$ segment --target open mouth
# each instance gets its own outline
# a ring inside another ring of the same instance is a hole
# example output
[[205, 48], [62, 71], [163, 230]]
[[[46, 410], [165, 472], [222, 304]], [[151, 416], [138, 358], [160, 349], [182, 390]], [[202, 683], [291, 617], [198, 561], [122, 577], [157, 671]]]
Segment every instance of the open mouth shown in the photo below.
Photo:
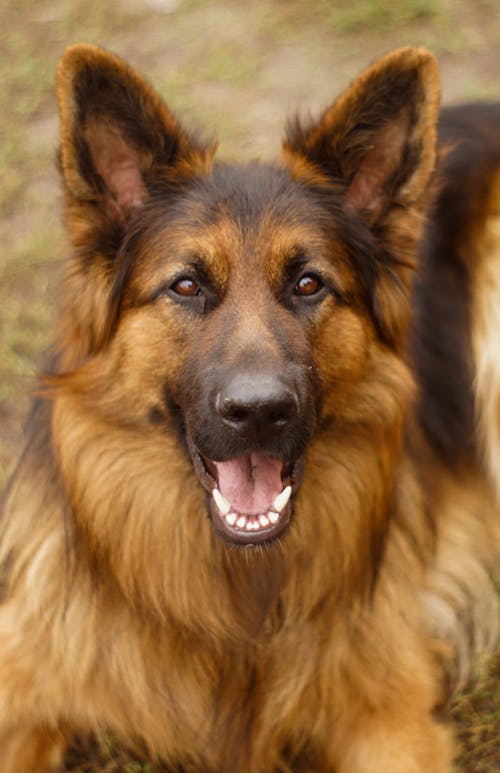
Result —
[[239, 455], [230, 460], [215, 462], [204, 457], [197, 448], [192, 446], [190, 450], [195, 471], [199, 480], [210, 495], [209, 510], [215, 532], [228, 541], [238, 544], [258, 544], [276, 539], [284, 532], [290, 521], [292, 513], [292, 496], [297, 487], [302, 465], [300, 461], [288, 464], [259, 452], [253, 452]]

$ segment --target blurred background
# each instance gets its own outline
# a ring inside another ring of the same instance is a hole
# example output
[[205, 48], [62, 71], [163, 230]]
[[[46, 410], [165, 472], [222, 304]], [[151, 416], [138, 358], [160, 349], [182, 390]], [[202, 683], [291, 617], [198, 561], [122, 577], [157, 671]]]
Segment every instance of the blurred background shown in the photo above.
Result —
[[[272, 157], [277, 154], [284, 121], [293, 112], [319, 112], [368, 62], [392, 49], [407, 44], [428, 46], [437, 54], [442, 68], [444, 102], [500, 98], [500, 0], [220, 0], [0, 0], [0, 489], [20, 447], [22, 425], [29, 408], [29, 395], [37, 368], [50, 341], [65, 245], [61, 222], [55, 156], [58, 134], [55, 80], [56, 63], [66, 45], [79, 41], [93, 42], [118, 53], [146, 75], [188, 127], [198, 127], [219, 137], [221, 155], [227, 158]], [[476, 773], [500, 772], [499, 683], [491, 680], [486, 691], [462, 698], [455, 711], [465, 728], [462, 769]], [[74, 770], [147, 771], [138, 763], [118, 762], [82, 767], [76, 761]]]

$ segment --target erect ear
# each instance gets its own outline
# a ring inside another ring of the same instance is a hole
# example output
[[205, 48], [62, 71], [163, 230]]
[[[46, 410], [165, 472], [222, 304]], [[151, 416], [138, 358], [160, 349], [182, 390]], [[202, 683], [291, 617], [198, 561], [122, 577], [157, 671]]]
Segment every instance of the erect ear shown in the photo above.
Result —
[[372, 225], [395, 203], [407, 206], [415, 204], [424, 192], [435, 163], [435, 142], [440, 90], [439, 71], [435, 57], [425, 49], [406, 48], [394, 52], [381, 59], [359, 76], [347, 91], [342, 94], [314, 125], [304, 128], [298, 125], [292, 128], [284, 144], [285, 155], [302, 157], [327, 176], [345, 184], [346, 206], [359, 213]]
[[60, 163], [67, 191], [75, 202], [93, 202], [109, 218], [125, 222], [135, 208], [140, 207], [148, 197], [148, 185], [155, 178], [177, 165], [184, 165], [185, 169], [201, 164], [206, 154], [181, 127], [173, 115], [147, 82], [118, 57], [92, 45], [80, 44], [67, 49], [60, 62], [58, 72], [58, 97], [61, 121]]
[[375, 279], [371, 288], [374, 313], [382, 335], [394, 344], [406, 331], [410, 313], [408, 293], [415, 262], [415, 246], [422, 229], [422, 212], [430, 198], [429, 186], [436, 159], [436, 128], [439, 106], [440, 84], [438, 66], [434, 56], [424, 49], [404, 48], [387, 55], [362, 73], [322, 116], [317, 123], [304, 127], [298, 123], [289, 130], [284, 146], [285, 159], [295, 175], [321, 185], [334, 183], [345, 213], [361, 220], [372, 242], [367, 252], [372, 255], [370, 271]]
[[65, 298], [64, 336], [71, 339], [71, 346], [60, 345], [63, 351], [73, 353], [62, 364], [67, 369], [74, 368], [106, 343], [114, 327], [119, 306], [114, 302], [113, 284], [117, 266], [116, 260], [132, 215], [146, 203], [154, 186], [163, 181], [168, 196], [190, 179], [210, 168], [214, 151], [214, 146], [202, 147], [186, 132], [151, 86], [118, 57], [91, 45], [82, 44], [67, 48], [58, 68], [58, 94], [61, 122], [60, 165], [64, 186], [68, 235], [75, 249], [67, 279]]

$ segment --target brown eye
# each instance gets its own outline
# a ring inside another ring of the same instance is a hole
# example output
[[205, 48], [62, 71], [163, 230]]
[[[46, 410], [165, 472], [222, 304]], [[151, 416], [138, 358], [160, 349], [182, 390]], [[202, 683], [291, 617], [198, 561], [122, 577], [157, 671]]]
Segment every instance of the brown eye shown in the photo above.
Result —
[[310, 296], [314, 295], [320, 291], [324, 285], [320, 278], [314, 274], [304, 274], [298, 281], [295, 286], [294, 293], [301, 296]]
[[201, 292], [199, 285], [192, 279], [187, 277], [183, 277], [185, 278], [178, 279], [175, 283], [171, 285], [171, 290], [178, 295], [185, 297], [193, 297], [199, 295]]

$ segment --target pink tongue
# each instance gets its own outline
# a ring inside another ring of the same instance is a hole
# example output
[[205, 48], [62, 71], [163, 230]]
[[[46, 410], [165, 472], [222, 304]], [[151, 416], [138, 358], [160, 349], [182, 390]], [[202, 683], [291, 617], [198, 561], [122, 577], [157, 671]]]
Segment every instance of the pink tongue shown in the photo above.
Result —
[[216, 463], [219, 490], [230, 503], [235, 511], [246, 515], [266, 513], [283, 487], [281, 478], [282, 462], [258, 453], [241, 456], [229, 461]]

